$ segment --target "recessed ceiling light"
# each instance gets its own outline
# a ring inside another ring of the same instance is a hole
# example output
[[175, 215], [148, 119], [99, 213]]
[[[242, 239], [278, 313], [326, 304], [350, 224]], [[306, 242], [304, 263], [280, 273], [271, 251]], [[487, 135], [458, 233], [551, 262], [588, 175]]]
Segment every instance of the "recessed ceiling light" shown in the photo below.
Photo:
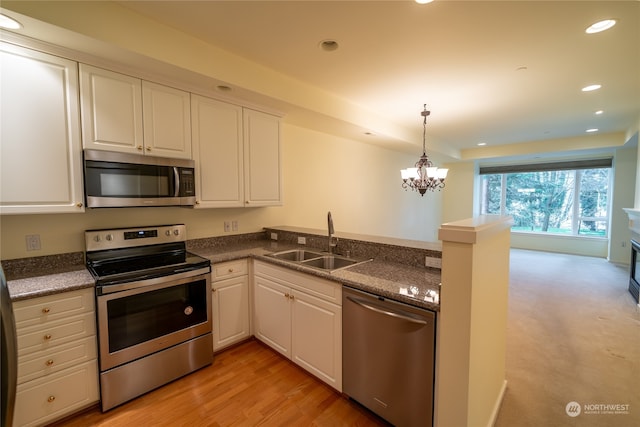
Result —
[[601, 32], [609, 29], [615, 25], [616, 24], [616, 20], [612, 19], [607, 19], [595, 23], [588, 27], [585, 31], [588, 34], [592, 34]]
[[337, 50], [339, 47], [339, 45], [337, 41], [331, 39], [327, 39], [320, 42], [319, 45], [322, 50], [329, 52]]
[[432, 2], [435, 0], [415, 0], [416, 3], [421, 4], [427, 4]]
[[586, 132], [589, 133], [597, 132], [600, 129], [596, 128], [590, 128], [592, 129], [587, 129]]
[[602, 110], [598, 110], [593, 114], [598, 115], [604, 114], [603, 113], [604, 111]]
[[0, 28], [11, 29], [18, 29], [22, 28], [22, 26], [19, 22], [12, 18], [3, 14], [0, 14]]
[[599, 84], [593, 84], [582, 88], [581, 90], [584, 92], [587, 92], [597, 90], [601, 88], [601, 85]]
[[480, 142], [476, 144], [479, 146], [485, 146], [488, 144], [485, 142]]

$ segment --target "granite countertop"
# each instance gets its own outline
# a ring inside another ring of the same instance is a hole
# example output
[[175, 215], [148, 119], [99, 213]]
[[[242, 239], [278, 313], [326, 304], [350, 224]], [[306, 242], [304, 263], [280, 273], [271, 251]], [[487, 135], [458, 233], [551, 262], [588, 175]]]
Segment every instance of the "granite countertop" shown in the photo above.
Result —
[[[439, 311], [439, 296], [440, 270], [436, 269], [414, 267], [398, 263], [373, 260], [344, 269], [330, 272], [308, 267], [271, 257], [269, 254], [280, 251], [299, 248], [318, 250], [308, 247], [263, 240], [221, 246], [189, 248], [190, 252], [208, 258], [213, 264], [245, 258], [252, 258], [286, 267], [333, 281], [355, 288], [433, 311]], [[75, 290], [94, 286], [94, 279], [83, 265], [73, 265], [65, 267], [43, 265], [26, 272], [7, 274], [8, 286], [12, 301], [16, 301]]]
[[439, 312], [439, 289], [441, 273], [439, 269], [414, 267], [398, 263], [373, 260], [347, 268], [330, 272], [274, 258], [268, 255], [276, 252], [293, 249], [319, 250], [300, 245], [284, 244], [272, 241], [263, 241], [263, 243], [256, 242], [245, 244], [233, 245], [222, 248], [192, 248], [191, 251], [216, 263], [249, 257], [282, 266], [330, 280], [338, 282], [344, 285], [423, 308]]
[[10, 297], [13, 302], [38, 297], [94, 287], [95, 283], [94, 279], [84, 265], [78, 265], [61, 269], [54, 266], [49, 270], [45, 267], [40, 270], [34, 270], [31, 275], [21, 275], [16, 277], [8, 276], [7, 281]]

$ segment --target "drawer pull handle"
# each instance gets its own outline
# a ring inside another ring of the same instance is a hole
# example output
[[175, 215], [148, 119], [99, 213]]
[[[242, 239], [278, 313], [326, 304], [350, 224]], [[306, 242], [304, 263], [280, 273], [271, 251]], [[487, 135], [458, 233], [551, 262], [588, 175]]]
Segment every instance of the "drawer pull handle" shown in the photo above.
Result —
[[50, 359], [46, 361], [46, 365], [48, 366], [52, 366], [54, 363], [55, 362], [51, 359]]
[[50, 308], [46, 307], [42, 309], [42, 313], [44, 314], [48, 314], [50, 312]]
[[49, 396], [47, 400], [47, 402], [51, 403], [52, 402], [55, 400], [55, 396], [51, 395], [53, 396]]
[[289, 299], [294, 300], [294, 296], [292, 293], [290, 296], [289, 294]]
[[290, 299], [290, 295], [287, 293], [286, 292], [284, 296], [286, 296], [284, 297], [288, 299], [289, 297]]
[[228, 271], [229, 273], [233, 273], [234, 272], [233, 268], [229, 268]]
[[44, 340], [49, 340], [53, 337], [49, 334], [47, 334], [43, 336]]

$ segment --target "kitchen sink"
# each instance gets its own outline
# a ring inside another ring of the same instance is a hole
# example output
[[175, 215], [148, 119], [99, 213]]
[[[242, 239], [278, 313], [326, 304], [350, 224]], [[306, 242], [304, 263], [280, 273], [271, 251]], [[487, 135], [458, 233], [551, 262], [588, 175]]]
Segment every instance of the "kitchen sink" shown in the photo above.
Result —
[[320, 257], [307, 260], [302, 263], [303, 265], [308, 266], [319, 268], [326, 270], [334, 270], [354, 265], [360, 262], [360, 261], [353, 259], [345, 258], [332, 255], [325, 255]]
[[337, 255], [330, 254], [299, 249], [295, 249], [269, 254], [273, 257], [285, 261], [287, 261], [301, 265], [326, 271], [333, 271], [345, 268], [371, 260], [360, 260]]
[[296, 250], [290, 250], [274, 253], [270, 255], [278, 259], [299, 262], [320, 257], [324, 254], [305, 250], [294, 249]]

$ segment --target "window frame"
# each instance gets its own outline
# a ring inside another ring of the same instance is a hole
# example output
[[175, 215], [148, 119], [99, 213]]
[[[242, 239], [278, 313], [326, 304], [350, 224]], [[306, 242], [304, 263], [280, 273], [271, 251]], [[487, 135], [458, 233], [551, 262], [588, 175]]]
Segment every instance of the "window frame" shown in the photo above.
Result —
[[[612, 206], [613, 166], [611, 157], [606, 159], [593, 159], [586, 161], [551, 163], [524, 165], [517, 165], [480, 167], [479, 180], [478, 203], [480, 214], [486, 214], [485, 198], [483, 193], [488, 188], [484, 184], [484, 175], [500, 175], [500, 215], [509, 215], [506, 210], [507, 184], [507, 175], [516, 173], [552, 171], [573, 171], [573, 189], [574, 201], [571, 214], [571, 234], [553, 232], [512, 230], [512, 233], [541, 235], [587, 239], [597, 239], [608, 240], [610, 236], [611, 206]], [[580, 215], [580, 193], [582, 185], [582, 174], [585, 169], [609, 169], [607, 189], [607, 202], [606, 215], [598, 217], [585, 217]], [[599, 236], [580, 234], [580, 226], [585, 221], [594, 221], [604, 223], [604, 236]], [[555, 165], [560, 166], [556, 170]]]

